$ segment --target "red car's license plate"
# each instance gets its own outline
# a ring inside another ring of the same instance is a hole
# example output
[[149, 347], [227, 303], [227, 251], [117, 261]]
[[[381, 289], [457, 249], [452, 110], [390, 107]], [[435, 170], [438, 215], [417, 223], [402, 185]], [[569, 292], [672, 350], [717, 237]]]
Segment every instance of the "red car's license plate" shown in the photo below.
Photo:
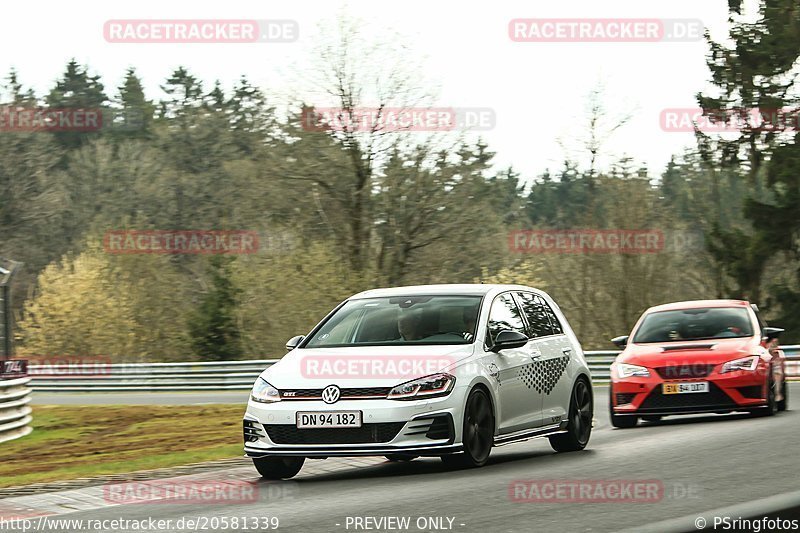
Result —
[[678, 383], [663, 383], [663, 394], [674, 394], [697, 393], [705, 393], [709, 392], [709, 382], [682, 382]]

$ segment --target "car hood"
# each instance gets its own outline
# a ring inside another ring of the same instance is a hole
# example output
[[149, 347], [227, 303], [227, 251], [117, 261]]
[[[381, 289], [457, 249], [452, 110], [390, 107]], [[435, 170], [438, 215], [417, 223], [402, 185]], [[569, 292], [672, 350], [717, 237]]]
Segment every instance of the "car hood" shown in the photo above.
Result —
[[617, 362], [633, 364], [649, 367], [671, 366], [685, 364], [720, 364], [734, 359], [763, 353], [764, 349], [757, 338], [753, 337], [746, 338], [728, 338], [688, 341], [676, 341], [661, 343], [635, 344], [629, 344], [623, 352], [617, 357]]
[[323, 388], [332, 384], [345, 388], [374, 387], [392, 387], [410, 380], [450, 369], [473, 354], [475, 344], [464, 345], [431, 345], [295, 349], [262, 373], [261, 377], [278, 389], [307, 388]]

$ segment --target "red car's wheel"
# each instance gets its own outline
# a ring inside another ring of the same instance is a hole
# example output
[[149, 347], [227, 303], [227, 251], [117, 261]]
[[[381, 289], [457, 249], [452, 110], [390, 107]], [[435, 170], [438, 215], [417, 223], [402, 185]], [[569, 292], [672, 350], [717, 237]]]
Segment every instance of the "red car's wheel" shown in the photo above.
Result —
[[778, 410], [778, 403], [776, 400], [776, 386], [772, 370], [770, 368], [767, 384], [767, 406], [753, 410], [752, 413], [756, 416], [772, 416], [776, 414]]

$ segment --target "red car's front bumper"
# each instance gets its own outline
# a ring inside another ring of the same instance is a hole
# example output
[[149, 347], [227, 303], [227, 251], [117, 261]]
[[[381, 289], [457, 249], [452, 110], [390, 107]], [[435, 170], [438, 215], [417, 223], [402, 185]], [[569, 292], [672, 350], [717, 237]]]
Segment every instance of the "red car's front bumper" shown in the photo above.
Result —
[[[720, 374], [716, 368], [704, 377], [682, 378], [663, 377], [659, 371], [650, 368], [650, 377], [633, 377], [621, 379], [612, 376], [611, 387], [611, 402], [615, 415], [665, 415], [730, 412], [755, 408], [767, 405], [767, 389], [765, 373], [758, 370], [752, 371], [739, 371]], [[664, 394], [662, 384], [667, 383], [690, 383], [692, 382], [709, 382], [709, 391], [701, 393]]]

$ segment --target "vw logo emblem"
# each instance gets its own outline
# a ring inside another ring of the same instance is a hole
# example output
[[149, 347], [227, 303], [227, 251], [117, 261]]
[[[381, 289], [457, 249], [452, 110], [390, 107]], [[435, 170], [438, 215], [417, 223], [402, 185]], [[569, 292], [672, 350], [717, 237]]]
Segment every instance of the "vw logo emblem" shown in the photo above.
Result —
[[340, 397], [340, 390], [336, 385], [331, 385], [322, 390], [322, 400], [328, 404], [332, 404], [338, 401]]

